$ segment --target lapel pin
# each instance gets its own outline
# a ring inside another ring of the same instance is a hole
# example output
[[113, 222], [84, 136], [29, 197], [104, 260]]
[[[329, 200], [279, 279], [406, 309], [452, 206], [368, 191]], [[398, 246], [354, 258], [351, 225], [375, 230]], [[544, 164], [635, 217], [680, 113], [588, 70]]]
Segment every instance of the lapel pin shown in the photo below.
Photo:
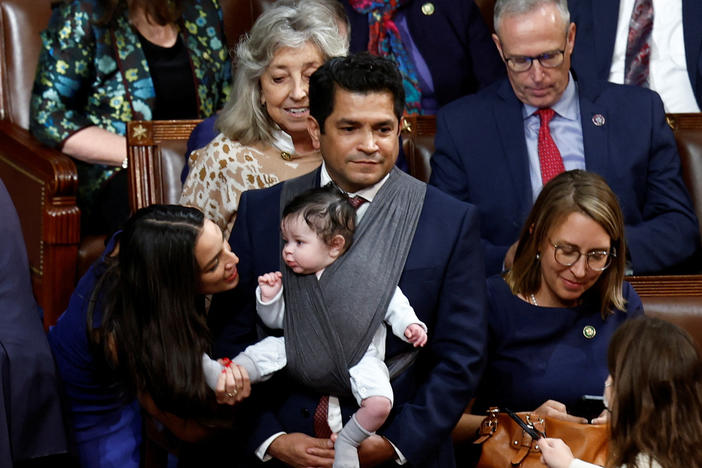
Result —
[[595, 126], [600, 127], [604, 125], [605, 123], [605, 117], [601, 114], [597, 113], [599, 114], [595, 114], [592, 118], [592, 121]]
[[591, 339], [594, 338], [596, 334], [596, 330], [594, 326], [590, 325], [586, 325], [583, 329], [582, 334], [583, 332], [583, 336], [587, 339]]
[[427, 2], [422, 5], [421, 8], [422, 13], [426, 16], [430, 16], [434, 14], [435, 10], [435, 6], [432, 2]]

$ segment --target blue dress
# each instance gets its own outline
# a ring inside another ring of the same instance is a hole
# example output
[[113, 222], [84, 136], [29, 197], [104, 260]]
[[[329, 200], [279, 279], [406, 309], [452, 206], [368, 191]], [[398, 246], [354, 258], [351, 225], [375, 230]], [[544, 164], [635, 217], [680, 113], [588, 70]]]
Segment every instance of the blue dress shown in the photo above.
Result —
[[[548, 399], [560, 401], [568, 408], [573, 408], [583, 394], [602, 395], [604, 382], [608, 374], [607, 363], [607, 349], [612, 334], [622, 322], [644, 313], [641, 300], [629, 283], [623, 283], [623, 295], [627, 302], [627, 312], [618, 311], [603, 320], [598, 307], [586, 302], [575, 308], [552, 308], [535, 306], [514, 295], [501, 276], [493, 276], [487, 282], [488, 302], [488, 356], [487, 365], [478, 392], [473, 412], [480, 415], [490, 406], [507, 407], [515, 411], [533, 411]], [[594, 327], [596, 334], [591, 339], [585, 336], [584, 329], [588, 326]]]
[[[117, 381], [110, 378], [99, 351], [91, 350], [87, 336], [86, 314], [92, 292], [105, 266], [105, 255], [113, 250], [116, 241], [113, 236], [102, 256], [81, 279], [72, 295], [67, 309], [49, 332], [48, 336], [63, 385], [75, 450], [83, 467], [139, 468], [142, 424], [139, 402], [132, 396], [124, 396]], [[97, 300], [95, 308], [95, 326], [99, 326], [101, 319], [101, 301]]]

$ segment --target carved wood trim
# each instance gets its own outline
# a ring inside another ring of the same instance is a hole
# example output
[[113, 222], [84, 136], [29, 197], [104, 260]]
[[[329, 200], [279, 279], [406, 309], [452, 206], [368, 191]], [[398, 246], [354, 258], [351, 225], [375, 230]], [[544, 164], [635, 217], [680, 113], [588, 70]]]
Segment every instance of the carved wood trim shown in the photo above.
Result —
[[630, 282], [639, 295], [643, 297], [664, 297], [683, 296], [702, 297], [702, 275], [671, 275], [667, 276], [631, 276], [624, 278]]
[[165, 198], [163, 192], [162, 182], [163, 178], [159, 149], [159, 145], [165, 141], [182, 140], [187, 140], [195, 127], [202, 120], [169, 120], [165, 121], [132, 121], [127, 124], [127, 145], [129, 192], [129, 198], [130, 206], [133, 212], [140, 208], [156, 203], [163, 203]]

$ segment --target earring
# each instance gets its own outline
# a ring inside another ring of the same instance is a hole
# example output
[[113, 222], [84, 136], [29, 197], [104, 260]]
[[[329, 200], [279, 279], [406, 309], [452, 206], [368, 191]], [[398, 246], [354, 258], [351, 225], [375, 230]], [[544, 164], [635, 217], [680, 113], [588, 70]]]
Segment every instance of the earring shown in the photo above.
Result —
[[536, 254], [536, 259], [537, 261], [540, 260], [540, 254], [538, 251]]

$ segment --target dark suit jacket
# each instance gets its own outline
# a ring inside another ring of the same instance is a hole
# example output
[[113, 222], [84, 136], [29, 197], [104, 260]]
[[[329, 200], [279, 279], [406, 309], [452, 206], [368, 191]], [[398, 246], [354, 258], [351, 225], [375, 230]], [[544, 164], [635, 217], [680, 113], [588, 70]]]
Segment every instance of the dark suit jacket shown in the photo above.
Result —
[[[484, 275], [476, 209], [427, 186], [425, 201], [399, 286], [410, 302], [418, 316], [428, 326], [429, 342], [412, 366], [393, 381], [395, 402], [392, 414], [380, 432], [396, 445], [413, 466], [450, 467], [454, 465], [450, 433], [476, 388], [481, 371], [486, 337], [486, 321], [484, 315], [486, 304]], [[270, 188], [246, 192], [241, 197], [237, 220], [229, 242], [239, 258], [240, 285], [234, 290], [215, 296], [210, 313], [217, 346], [215, 354], [232, 356], [253, 337], [256, 318], [254, 295], [258, 275], [280, 269], [279, 201], [282, 184]], [[267, 409], [253, 428], [252, 447], [256, 447], [272, 434], [281, 431], [313, 434], [313, 415], [320, 395], [294, 385], [282, 377], [276, 382], [266, 405]], [[410, 346], [388, 333], [386, 359], [407, 350]], [[358, 409], [354, 400], [341, 401], [345, 421]], [[266, 391], [258, 385], [252, 392]]]
[[[27, 253], [17, 212], [4, 183], [0, 179], [0, 242], [3, 246], [0, 250], [0, 467], [8, 468], [33, 459], [68, 452], [68, 446], [58, 381], [53, 358], [42, 324], [41, 314], [33, 295]], [[52, 466], [61, 465], [61, 459], [47, 459], [26, 466]]]
[[[408, 28], [416, 45], [427, 64], [432, 76], [436, 98], [439, 106], [443, 106], [449, 102], [486, 86], [505, 76], [505, 69], [478, 8], [473, 0], [431, 0], [435, 8], [433, 15], [426, 15], [421, 11], [425, 1], [413, 0], [402, 10], [406, 12]], [[367, 51], [369, 34], [368, 20], [367, 15], [354, 11], [347, 1], [343, 1], [351, 26], [351, 37], [350, 52]]]
[[[689, 196], [681, 177], [680, 161], [674, 137], [666, 122], [662, 103], [658, 94], [647, 89], [602, 82], [589, 85], [578, 83], [586, 168], [603, 176], [619, 199], [624, 215], [627, 244], [635, 273], [655, 272], [679, 263], [693, 254], [699, 242], [698, 226]], [[437, 118], [436, 152], [431, 159], [432, 172], [430, 183], [451, 194], [478, 207], [488, 274], [499, 272], [507, 248], [517, 240], [522, 226], [532, 206], [532, 193], [522, 115], [522, 103], [516, 98], [508, 81], [504, 80], [478, 94], [463, 98], [442, 109]], [[605, 125], [593, 125], [594, 114], [604, 115]]]
[[[598, 79], [603, 80], [608, 79], [615, 42], [619, 9], [619, 0], [569, 0], [569, 9], [571, 13], [571, 21], [575, 22], [577, 26], [575, 47], [572, 59], [572, 66], [580, 80]], [[688, 74], [698, 104], [702, 109], [702, 3], [698, 0], [682, 0], [683, 33]]]

